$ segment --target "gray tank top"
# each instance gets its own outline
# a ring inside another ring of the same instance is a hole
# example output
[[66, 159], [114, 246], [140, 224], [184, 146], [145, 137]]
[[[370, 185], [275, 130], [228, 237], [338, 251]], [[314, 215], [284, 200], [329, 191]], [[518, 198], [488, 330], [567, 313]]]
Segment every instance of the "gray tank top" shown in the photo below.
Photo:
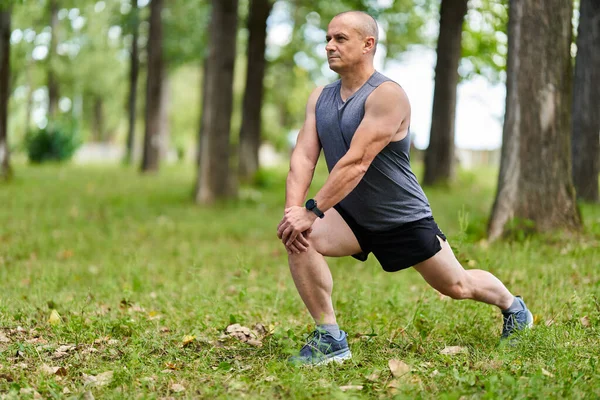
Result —
[[[376, 232], [388, 230], [432, 215], [429, 203], [410, 166], [409, 152], [411, 135], [407, 135], [403, 140], [389, 143], [375, 158], [363, 178], [355, 189], [338, 204], [354, 218], [359, 225], [368, 230]], [[381, 84], [391, 80], [380, 73], [376, 71], [364, 85], [343, 103], [340, 95], [341, 81], [337, 81], [324, 87], [316, 105], [316, 126], [329, 171], [331, 171], [335, 165], [347, 152], [352, 139], [364, 116], [366, 99]]]

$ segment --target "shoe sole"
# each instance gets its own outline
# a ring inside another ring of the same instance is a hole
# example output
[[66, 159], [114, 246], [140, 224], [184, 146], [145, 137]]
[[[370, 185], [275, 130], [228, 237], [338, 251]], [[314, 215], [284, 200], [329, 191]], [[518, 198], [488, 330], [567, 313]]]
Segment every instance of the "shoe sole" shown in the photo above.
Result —
[[319, 366], [328, 364], [334, 362], [341, 364], [346, 360], [352, 359], [352, 355], [350, 350], [349, 349], [340, 354], [336, 354], [323, 360], [316, 363], [312, 364], [312, 366]]
[[526, 327], [528, 328], [532, 328], [534, 323], [534, 319], [532, 314], [528, 309], [528, 316], [527, 323]]

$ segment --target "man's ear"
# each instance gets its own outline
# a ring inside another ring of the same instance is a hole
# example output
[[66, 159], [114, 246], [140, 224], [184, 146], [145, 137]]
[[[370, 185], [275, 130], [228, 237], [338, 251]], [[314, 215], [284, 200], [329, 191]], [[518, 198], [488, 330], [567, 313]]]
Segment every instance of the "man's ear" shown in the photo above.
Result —
[[373, 37], [367, 37], [364, 42], [363, 49], [363, 53], [366, 53], [374, 49], [375, 43], [375, 38]]

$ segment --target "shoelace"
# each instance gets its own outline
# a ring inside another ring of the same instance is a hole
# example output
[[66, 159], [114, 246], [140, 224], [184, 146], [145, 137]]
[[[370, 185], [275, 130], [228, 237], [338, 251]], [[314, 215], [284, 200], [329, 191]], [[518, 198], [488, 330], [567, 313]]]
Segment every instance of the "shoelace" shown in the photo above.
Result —
[[[525, 309], [509, 314], [510, 315], [504, 317], [504, 325], [502, 333], [502, 336], [507, 336], [513, 333], [513, 332], [518, 326], [519, 317], [524, 313], [526, 314], [526, 309]], [[524, 321], [523, 325], [527, 324]]]

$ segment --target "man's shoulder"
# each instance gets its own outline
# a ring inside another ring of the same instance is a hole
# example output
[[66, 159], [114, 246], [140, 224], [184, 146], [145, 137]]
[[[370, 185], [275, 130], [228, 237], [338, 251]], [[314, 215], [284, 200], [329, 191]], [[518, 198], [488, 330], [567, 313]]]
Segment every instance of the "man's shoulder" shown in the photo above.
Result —
[[337, 80], [329, 84], [322, 87], [322, 89], [323, 91], [336, 89], [340, 84], [341, 82], [341, 80]]

